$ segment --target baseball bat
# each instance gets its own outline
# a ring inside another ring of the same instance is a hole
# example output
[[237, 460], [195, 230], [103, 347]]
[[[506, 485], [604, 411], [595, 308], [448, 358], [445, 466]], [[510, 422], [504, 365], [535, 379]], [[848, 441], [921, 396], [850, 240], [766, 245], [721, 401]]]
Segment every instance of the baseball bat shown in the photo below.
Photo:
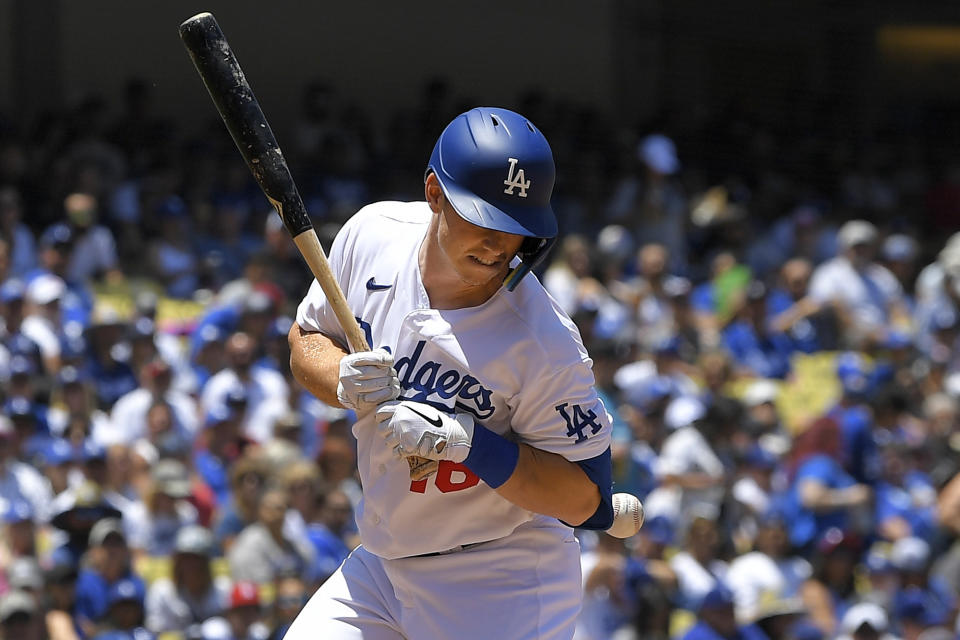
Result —
[[[369, 349], [365, 336], [348, 305], [328, 262], [288, 167], [269, 124], [233, 52], [213, 15], [205, 11], [188, 19], [179, 26], [180, 36], [218, 111], [249, 169], [268, 199], [272, 203], [330, 304], [353, 352]], [[409, 457], [411, 479], [419, 480], [433, 473], [437, 467], [437, 461]]]

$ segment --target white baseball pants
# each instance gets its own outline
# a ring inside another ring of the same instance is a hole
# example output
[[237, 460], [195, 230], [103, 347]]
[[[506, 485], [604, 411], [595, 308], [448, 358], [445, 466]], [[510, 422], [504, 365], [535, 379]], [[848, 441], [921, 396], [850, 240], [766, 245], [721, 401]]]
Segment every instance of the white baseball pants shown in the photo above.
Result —
[[347, 558], [337, 572], [323, 584], [305, 606], [285, 636], [285, 640], [571, 640], [582, 598], [579, 545], [571, 529], [538, 521], [523, 525], [507, 537], [444, 555], [385, 560], [359, 547]]

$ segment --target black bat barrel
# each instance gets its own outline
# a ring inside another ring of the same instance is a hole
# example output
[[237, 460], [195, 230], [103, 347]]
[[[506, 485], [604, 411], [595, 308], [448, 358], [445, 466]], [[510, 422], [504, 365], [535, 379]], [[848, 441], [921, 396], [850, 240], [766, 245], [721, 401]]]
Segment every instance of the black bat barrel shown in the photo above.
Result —
[[214, 16], [209, 13], [201, 13], [183, 22], [179, 28], [180, 35], [206, 87], [241, 154], [264, 193], [275, 207], [292, 237], [310, 229], [312, 225], [275, 137], [251, 88], [238, 62]]

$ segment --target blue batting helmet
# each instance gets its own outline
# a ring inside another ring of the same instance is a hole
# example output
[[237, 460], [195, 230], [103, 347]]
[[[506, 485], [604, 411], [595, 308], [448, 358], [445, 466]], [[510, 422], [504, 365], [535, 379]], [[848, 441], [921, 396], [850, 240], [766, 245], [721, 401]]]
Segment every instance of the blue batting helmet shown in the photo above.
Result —
[[447, 199], [462, 218], [481, 227], [528, 237], [517, 254], [521, 261], [508, 275], [504, 283], [508, 290], [513, 290], [523, 276], [545, 257], [557, 236], [557, 223], [550, 202], [555, 176], [555, 168], [551, 149], [545, 137], [528, 119], [514, 112], [502, 108], [480, 107], [471, 110], [455, 118], [441, 134], [432, 152], [426, 174], [435, 173]]

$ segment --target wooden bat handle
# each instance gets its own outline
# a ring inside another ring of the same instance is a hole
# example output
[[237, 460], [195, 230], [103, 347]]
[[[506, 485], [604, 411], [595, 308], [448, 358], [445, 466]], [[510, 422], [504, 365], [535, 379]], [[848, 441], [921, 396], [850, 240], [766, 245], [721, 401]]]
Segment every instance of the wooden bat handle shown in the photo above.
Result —
[[[344, 331], [351, 351], [353, 352], [370, 350], [365, 336], [347, 302], [333, 274], [315, 231], [312, 227], [292, 238], [322, 289], [337, 318], [339, 324]], [[278, 208], [280, 203], [274, 203]]]

